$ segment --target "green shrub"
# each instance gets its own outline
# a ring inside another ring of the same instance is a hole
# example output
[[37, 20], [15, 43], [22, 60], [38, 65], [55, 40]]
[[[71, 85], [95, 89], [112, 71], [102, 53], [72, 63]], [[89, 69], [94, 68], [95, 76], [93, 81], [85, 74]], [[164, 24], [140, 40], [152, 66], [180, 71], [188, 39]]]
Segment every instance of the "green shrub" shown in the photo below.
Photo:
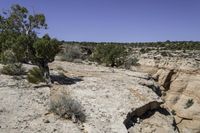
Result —
[[42, 72], [39, 68], [35, 67], [33, 69], [29, 70], [27, 77], [27, 80], [31, 83], [37, 84], [41, 82], [45, 82], [45, 78], [44, 80]]
[[27, 45], [29, 45], [31, 40], [28, 36], [23, 35], [19, 35], [19, 37], [18, 35], [15, 41], [11, 47], [12, 47], [12, 51], [15, 53], [17, 61], [22, 62], [28, 62], [28, 57], [27, 59], [28, 54], [27, 51], [28, 53], [27, 49]]
[[186, 103], [184, 108], [186, 109], [192, 106], [194, 103], [193, 99], [188, 99]]
[[25, 74], [25, 68], [23, 68], [21, 63], [14, 63], [12, 64], [8, 64], [4, 66], [3, 67], [1, 71], [1, 73], [8, 75], [18, 75], [16, 76], [21, 75]]
[[101, 44], [99, 46], [98, 44], [92, 56], [92, 60], [97, 62], [101, 64], [103, 63], [107, 65], [105, 66], [109, 66], [114, 67], [114, 66], [118, 67], [124, 64], [126, 58], [127, 52], [125, 47], [120, 45], [104, 44], [105, 45]]
[[17, 61], [16, 57], [13, 51], [11, 50], [6, 50], [6, 51], [2, 53], [1, 58], [1, 62], [4, 64], [16, 63]]
[[164, 56], [168, 56], [168, 53], [165, 51], [164, 51], [160, 53], [162, 54], [160, 55]]
[[173, 110], [171, 111], [172, 115], [176, 115], [176, 112], [177, 111]]
[[61, 53], [61, 60], [63, 61], [67, 61], [72, 62], [76, 59], [82, 59], [82, 52], [79, 46], [73, 46], [69, 45], [71, 46], [65, 46], [65, 50]]
[[140, 51], [141, 53], [145, 53], [146, 52], [144, 48], [141, 48]]
[[51, 100], [50, 103], [50, 111], [58, 115], [63, 118], [68, 119], [72, 119], [74, 123], [75, 122], [81, 121], [79, 122], [84, 122], [86, 117], [84, 113], [83, 108], [80, 103], [75, 100], [71, 98], [70, 93], [68, 93], [64, 95], [62, 94], [60, 97], [59, 96], [57, 100]]
[[142, 54], [147, 53], [152, 50], [149, 48], [141, 48], [140, 51]]
[[130, 69], [132, 65], [133, 66], [136, 66], [140, 64], [138, 63], [139, 59], [138, 60], [135, 56], [134, 58], [129, 58], [129, 59], [125, 61], [124, 66], [126, 69]]

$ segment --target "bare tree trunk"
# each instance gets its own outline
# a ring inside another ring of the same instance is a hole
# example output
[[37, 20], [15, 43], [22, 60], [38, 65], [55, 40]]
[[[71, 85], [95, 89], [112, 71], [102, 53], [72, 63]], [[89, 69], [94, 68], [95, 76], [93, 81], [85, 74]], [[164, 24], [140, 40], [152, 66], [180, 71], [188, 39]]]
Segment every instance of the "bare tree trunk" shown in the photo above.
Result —
[[43, 75], [43, 79], [44, 78], [46, 83], [49, 84], [53, 83], [51, 81], [50, 74], [49, 70], [48, 63], [42, 62], [39, 63], [39, 67], [41, 70]]

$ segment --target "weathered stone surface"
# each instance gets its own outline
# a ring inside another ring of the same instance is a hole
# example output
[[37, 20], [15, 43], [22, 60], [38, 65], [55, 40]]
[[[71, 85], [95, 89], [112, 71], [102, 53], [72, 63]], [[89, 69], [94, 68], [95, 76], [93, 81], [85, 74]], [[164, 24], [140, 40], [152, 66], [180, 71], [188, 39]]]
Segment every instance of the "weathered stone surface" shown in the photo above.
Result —
[[[186, 133], [195, 133], [200, 132], [200, 118], [199, 120], [200, 112], [200, 63], [198, 59], [199, 57], [199, 51], [191, 51], [191, 53], [183, 53], [180, 51], [167, 51], [172, 55], [164, 57], [157, 58], [153, 58], [160, 53], [154, 52], [150, 52], [139, 58], [139, 62], [142, 68], [150, 67], [151, 68], [153, 67], [159, 69], [156, 73], [152, 75], [153, 79], [157, 80], [160, 86], [160, 91], [161, 89], [163, 94], [162, 99], [167, 102], [163, 105], [176, 113], [175, 119], [178, 126], [181, 132]], [[194, 102], [187, 108], [187, 102], [192, 100]], [[147, 72], [146, 70], [150, 70], [149, 72], [152, 73], [151, 69], [147, 69], [143, 71]], [[139, 69], [137, 70], [143, 70]]]
[[[150, 133], [171, 133], [176, 132], [174, 124], [174, 118], [176, 123], [181, 133], [200, 133], [200, 59], [200, 55], [198, 50], [187, 51], [186, 53], [181, 50], [162, 50], [159, 48], [153, 49], [147, 53], [143, 54], [136, 47], [136, 51], [133, 50], [133, 57], [138, 57], [140, 66], [131, 66], [132, 71], [142, 71], [146, 73], [128, 71], [128, 70], [108, 68], [100, 66], [94, 63], [91, 65], [78, 64], [56, 61], [50, 65], [52, 74], [55, 81], [53, 87], [51, 88], [40, 85], [35, 86], [29, 83], [23, 78], [14, 79], [10, 76], [0, 75], [0, 133], [26, 133], [35, 132], [47, 133], [51, 132], [64, 133], [77, 133], [81, 132], [88, 133], [125, 133], [128, 131], [131, 133]], [[48, 111], [49, 100], [55, 100], [66, 91], [70, 91], [72, 97], [81, 103], [85, 110], [86, 118], [86, 122], [79, 125], [70, 120], [62, 119]], [[164, 107], [174, 112], [174, 117], [167, 111], [159, 111]], [[159, 86], [155, 83], [147, 73], [154, 74], [157, 70], [157, 73], [151, 77], [158, 81]], [[24, 65], [27, 71], [32, 69], [33, 65]], [[159, 105], [163, 102], [155, 92], [160, 95], [162, 93], [162, 98], [166, 104]], [[127, 130], [126, 120], [132, 124]], [[168, 52], [164, 57], [160, 52]], [[55, 70], [62, 67], [63, 70]], [[192, 100], [192, 104], [186, 104]], [[0, 69], [3, 67], [0, 63]]]
[[188, 58], [184, 57], [178, 57], [180, 56], [174, 57], [163, 57], [159, 59], [156, 59], [150, 56], [157, 56], [153, 54], [154, 55], [148, 55], [148, 58], [143, 58], [141, 55], [139, 59], [139, 64], [144, 67], [144, 66], [160, 68], [171, 70], [176, 69], [174, 70], [179, 70], [184, 71], [191, 72], [199, 70], [200, 66], [200, 62], [194, 58], [186, 57]]
[[28, 82], [23, 79], [24, 80], [14, 80], [11, 76], [1, 75], [0, 76], [0, 127], [1, 125], [0, 132], [3, 133], [30, 133], [34, 132], [47, 133], [53, 132], [62, 133], [69, 132], [69, 130], [73, 133], [78, 133], [81, 131], [70, 121], [64, 121], [56, 116], [47, 113], [48, 111], [49, 102], [50, 88], [48, 87], [33, 88], [33, 86], [27, 83]]
[[[151, 117], [150, 117], [147, 119], [142, 120], [139, 124], [137, 123], [131, 128], [129, 129], [129, 133], [170, 133], [175, 132], [174, 129], [175, 131], [173, 124], [172, 126], [173, 122], [173, 118], [167, 117], [159, 112], [154, 112], [154, 115]], [[176, 132], [178, 132], [177, 129]]]
[[[165, 89], [166, 93], [166, 95], [164, 98], [166, 102], [167, 107], [176, 112], [176, 116], [175, 118], [179, 128], [181, 132], [199, 132], [200, 130], [200, 96], [200, 76], [197, 72], [197, 74], [193, 73], [178, 72], [172, 76], [166, 81], [171, 83], [168, 89]], [[160, 73], [161, 77], [168, 77], [166, 76], [170, 73]], [[158, 79], [162, 81], [158, 81], [161, 85], [165, 84], [163, 78]], [[194, 101], [188, 106], [187, 104], [190, 100]], [[162, 71], [169, 71], [167, 70], [159, 70]]]
[[[127, 118], [128, 114], [144, 106], [140, 114], [145, 114], [150, 109], [155, 109], [152, 103], [163, 103], [160, 98], [147, 84], [152, 85], [154, 84], [149, 75], [145, 73], [136, 72], [120, 69], [116, 69], [99, 66], [69, 63], [56, 61], [50, 65], [51, 73], [56, 84], [51, 88], [40, 85], [36, 86], [28, 83], [25, 79], [16, 80], [10, 76], [0, 75], [0, 127], [0, 132], [4, 133], [11, 132], [22, 132], [26, 133], [33, 132], [39, 132], [44, 133], [48, 132], [67, 133], [77, 133], [81, 132], [94, 133], [127, 133], [128, 131], [124, 123]], [[70, 91], [71, 97], [78, 101], [84, 107], [84, 111], [86, 115], [86, 120], [82, 125], [78, 125], [78, 123], [74, 123], [70, 120], [62, 119], [55, 115], [49, 112], [49, 101], [56, 98], [61, 94], [65, 93], [65, 91]], [[173, 120], [171, 116], [154, 113], [150, 118], [143, 120], [150, 123], [154, 123], [154, 121], [162, 121], [165, 126], [166, 131], [175, 132], [171, 125]], [[150, 127], [157, 132], [162, 131], [155, 123], [150, 126]], [[146, 125], [138, 123], [137, 128], [145, 128]], [[147, 86], [139, 84], [142, 82], [146, 82]], [[58, 67], [62, 67], [62, 69], [57, 70]]]
[[[134, 110], [151, 102], [157, 102], [159, 103], [163, 101], [149, 88], [139, 83], [143, 81], [151, 82], [148, 74], [129, 71], [128, 70], [107, 68], [106, 67], [98, 66], [97, 67], [84, 65], [82, 64], [79, 65], [71, 63], [56, 62], [51, 64], [51, 68], [55, 69], [59, 66], [62, 66], [63, 69], [69, 73], [63, 73], [68, 77], [82, 77], [82, 81], [76, 83], [71, 85], [62, 86], [63, 88], [57, 90], [63, 91], [63, 89], [71, 92], [73, 97], [81, 103], [85, 109], [86, 117], [87, 115], [86, 121], [84, 124], [84, 130], [90, 133], [106, 132], [113, 133], [115, 132], [120, 133], [126, 133], [127, 129], [124, 124], [124, 120], [126, 119], [128, 114]], [[170, 123], [168, 129], [175, 132], [171, 125], [171, 121], [162, 120]], [[149, 109], [147, 105], [145, 109], [144, 107], [143, 113]], [[163, 117], [169, 117], [164, 115]], [[53, 94], [57, 95], [55, 92]], [[157, 130], [157, 127], [154, 128]], [[143, 128], [141, 124], [141, 128]], [[59, 93], [59, 91], [56, 92]]]

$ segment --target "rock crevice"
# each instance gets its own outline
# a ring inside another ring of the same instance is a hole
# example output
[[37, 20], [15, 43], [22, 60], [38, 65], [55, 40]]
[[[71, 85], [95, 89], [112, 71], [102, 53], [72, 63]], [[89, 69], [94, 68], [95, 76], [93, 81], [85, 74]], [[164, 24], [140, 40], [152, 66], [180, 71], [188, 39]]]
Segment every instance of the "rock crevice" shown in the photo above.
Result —
[[[200, 103], [198, 95], [200, 94], [199, 92], [200, 88], [200, 75], [197, 73], [187, 73], [175, 69], [171, 70], [165, 69], [159, 69], [157, 73], [152, 76], [156, 79], [157, 77], [157, 80], [162, 89], [162, 94], [165, 94], [161, 97], [163, 98], [165, 102], [165, 106], [174, 112], [174, 117], [177, 125], [180, 129], [180, 132], [196, 132], [200, 131], [200, 122], [198, 118], [199, 118], [200, 112]], [[193, 101], [189, 107], [188, 104], [187, 104], [190, 100]]]
[[[148, 132], [151, 130], [157, 132], [161, 132], [165, 133], [170, 132], [179, 132], [178, 128], [177, 128], [174, 120], [170, 113], [164, 108], [161, 108], [161, 106], [162, 102], [154, 101], [153, 101], [146, 104], [145, 105], [136, 109], [135, 109], [128, 113], [126, 119], [124, 120], [124, 124], [126, 127], [129, 133], [140, 132]], [[161, 121], [158, 119], [162, 119], [162, 123], [164, 123], [161, 128], [160, 123]]]

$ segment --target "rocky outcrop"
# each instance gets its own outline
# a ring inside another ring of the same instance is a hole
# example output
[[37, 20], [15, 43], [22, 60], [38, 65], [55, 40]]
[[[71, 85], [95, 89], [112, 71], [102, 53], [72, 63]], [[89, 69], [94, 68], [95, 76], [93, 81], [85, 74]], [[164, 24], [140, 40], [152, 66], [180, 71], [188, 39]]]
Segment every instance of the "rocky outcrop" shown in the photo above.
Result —
[[166, 109], [160, 107], [160, 104], [162, 103], [155, 102], [151, 102], [135, 110], [127, 115], [127, 119], [124, 122], [129, 125], [127, 125], [128, 127], [131, 123], [133, 125], [128, 129], [129, 133], [137, 133], [135, 132], [147, 133], [151, 132], [156, 133], [178, 133], [179, 131], [177, 127], [176, 126], [174, 119]]
[[[138, 56], [139, 60], [139, 64], [146, 69], [146, 68], [151, 67], [149, 68], [153, 67], [154, 69], [152, 69], [153, 71], [155, 68], [159, 69], [164, 69], [173, 70], [173, 69], [181, 71], [190, 72], [194, 72], [199, 70], [200, 66], [200, 62], [198, 59], [200, 58], [199, 51], [189, 51], [192, 53], [188, 53], [188, 56], [183, 56], [186, 54], [181, 51], [166, 51], [171, 54], [169, 55], [171, 56], [162, 56], [159, 54], [163, 52], [161, 51], [159, 52], [153, 51], [145, 54], [143, 54]], [[142, 69], [142, 71], [146, 71], [144, 70]], [[151, 72], [150, 70], [149, 72]]]
[[[135, 108], [142, 106], [150, 102], [155, 101], [161, 102], [162, 100], [150, 89], [145, 86], [138, 84], [140, 80], [148, 80], [150, 75], [143, 73], [133, 72], [125, 70], [119, 69], [113, 69], [105, 67], [99, 66], [95, 67], [82, 64], [79, 65], [71, 63], [56, 62], [56, 63], [51, 65], [51, 68], [55, 68], [62, 65], [64, 70], [68, 70], [68, 73], [65, 73], [67, 77], [73, 76], [74, 77], [82, 77], [82, 81], [78, 82], [75, 84], [68, 86], [62, 86], [64, 90], [70, 91], [72, 96], [84, 106], [86, 115], [86, 122], [82, 125], [84, 125], [84, 130], [90, 133], [104, 132], [108, 132], [112, 133], [113, 132], [126, 133], [127, 129], [123, 122], [124, 122], [128, 113]], [[56, 94], [55, 92], [52, 94]]]
[[144, 106], [137, 108], [134, 110], [131, 111], [133, 112], [129, 112], [124, 122], [124, 124], [126, 127], [128, 129], [133, 126], [134, 126], [135, 123], [139, 123], [140, 122], [140, 118], [144, 117], [146, 113], [147, 115], [148, 113], [149, 112], [153, 110], [155, 110], [159, 108], [161, 103], [160, 103], [156, 101], [153, 101], [149, 103], [144, 105]]
[[[200, 130], [200, 96], [200, 76], [197, 71], [197, 73], [189, 73], [181, 71], [173, 70], [160, 69], [157, 74], [154, 75], [154, 77], [158, 77], [158, 82], [159, 82], [161, 86], [163, 86], [165, 94], [162, 99], [165, 99], [165, 104], [170, 110], [174, 112], [176, 123], [180, 130], [180, 132], [187, 133], [189, 132], [194, 133], [198, 133]], [[174, 74], [174, 71], [178, 71], [176, 72]]]
[[[51, 64], [50, 63], [51, 74], [55, 82], [51, 88], [47, 86], [29, 84], [24, 78], [16, 79], [12, 76], [0, 75], [0, 132], [4, 133], [9, 132], [39, 132], [43, 133], [50, 132], [66, 133], [64, 132], [77, 133], [81, 132], [94, 133], [100, 133], [104, 132], [115, 133], [127, 133], [130, 128], [130, 130], [144, 128], [146, 127], [145, 122], [148, 121], [153, 123], [154, 121], [161, 121], [165, 124], [166, 131], [174, 132], [171, 120], [172, 120], [170, 115], [164, 115], [159, 113], [158, 108], [162, 100], [149, 86], [153, 81], [148, 74], [139, 72], [133, 72], [128, 70], [108, 68], [107, 67], [61, 62], [57, 61]], [[56, 100], [61, 95], [65, 95], [65, 91], [69, 91], [72, 98], [78, 102], [83, 106], [86, 117], [86, 121], [81, 126], [69, 120], [63, 119], [49, 111], [49, 101]], [[141, 117], [142, 122], [133, 124], [135, 125], [127, 129], [127, 124], [123, 122], [128, 118], [129, 114], [133, 117]], [[160, 127], [156, 124], [152, 124], [150, 128], [157, 131], [160, 131]], [[142, 82], [148, 85], [141, 84]], [[60, 82], [61, 78], [63, 82]]]
[[152, 90], [159, 96], [163, 95], [162, 94], [161, 92], [162, 92], [159, 85], [158, 86], [158, 82], [157, 84], [153, 79], [148, 79], [150, 80], [141, 80], [139, 83], [139, 84], [147, 87]]
[[157, 73], [152, 76], [154, 80], [158, 81], [159, 85], [161, 86], [161, 90], [166, 91], [169, 89], [171, 82], [172, 75], [175, 73], [174, 70], [163, 69], [159, 69]]
[[164, 106], [170, 110], [171, 110], [174, 115], [176, 123], [182, 133], [195, 133], [200, 132], [200, 118], [199, 120], [200, 112], [200, 63], [199, 56], [200, 58], [199, 51], [192, 50], [194, 51], [187, 51], [185, 54], [181, 51], [164, 51], [168, 53], [165, 57], [160, 54], [163, 51], [153, 51], [138, 56], [140, 65], [142, 65], [135, 70], [144, 71], [152, 74], [153, 79], [159, 83], [159, 89], [162, 94], [162, 98], [165, 102]]

